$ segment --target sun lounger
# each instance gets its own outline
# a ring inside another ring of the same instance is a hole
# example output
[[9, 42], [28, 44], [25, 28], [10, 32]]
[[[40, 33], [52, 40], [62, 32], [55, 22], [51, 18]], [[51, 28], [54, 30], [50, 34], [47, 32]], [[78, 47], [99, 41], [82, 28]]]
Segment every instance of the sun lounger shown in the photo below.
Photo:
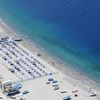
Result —
[[67, 93], [67, 91], [62, 91], [59, 93]]
[[59, 86], [55, 86], [54, 89], [54, 90], [58, 90], [59, 88]]

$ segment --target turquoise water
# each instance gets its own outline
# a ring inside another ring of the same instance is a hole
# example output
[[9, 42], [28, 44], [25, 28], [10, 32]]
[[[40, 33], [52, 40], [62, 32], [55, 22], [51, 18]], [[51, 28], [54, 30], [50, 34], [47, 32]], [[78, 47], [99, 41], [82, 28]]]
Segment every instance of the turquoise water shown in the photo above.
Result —
[[100, 6], [100, 1], [98, 0], [91, 0], [87, 1], [77, 0], [30, 0], [0, 0], [0, 17], [6, 21], [10, 26], [16, 30], [17, 30], [25, 35], [28, 35], [31, 40], [34, 41], [40, 45], [54, 55], [58, 57], [66, 63], [68, 63], [72, 64], [74, 68], [78, 69], [83, 73], [94, 79], [99, 82], [100, 82], [100, 60], [99, 62], [100, 56]]

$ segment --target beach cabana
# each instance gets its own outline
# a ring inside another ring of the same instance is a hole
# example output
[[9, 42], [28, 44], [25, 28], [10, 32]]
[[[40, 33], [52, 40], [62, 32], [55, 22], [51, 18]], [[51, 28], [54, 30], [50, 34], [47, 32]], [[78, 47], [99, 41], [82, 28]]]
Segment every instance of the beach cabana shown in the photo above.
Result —
[[97, 94], [93, 92], [89, 94], [91, 95], [89, 96], [93, 97], [97, 95]]
[[64, 100], [71, 100], [71, 97], [69, 96], [67, 96], [62, 99]]
[[52, 82], [52, 86], [58, 86], [58, 81], [54, 80]]

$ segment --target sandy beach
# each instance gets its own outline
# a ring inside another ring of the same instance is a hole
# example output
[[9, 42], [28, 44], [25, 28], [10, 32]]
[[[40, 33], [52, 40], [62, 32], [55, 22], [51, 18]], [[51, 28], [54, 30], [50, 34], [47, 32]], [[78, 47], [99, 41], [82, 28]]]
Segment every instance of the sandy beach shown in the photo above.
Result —
[[[14, 73], [12, 73], [8, 70], [8, 66], [10, 68], [12, 67], [2, 59], [3, 54], [2, 54], [1, 50], [0, 52], [2, 55], [2, 57], [0, 54], [0, 74], [3, 78], [3, 81], [11, 80], [13, 82], [20, 82], [22, 85], [21, 93], [22, 92], [25, 90], [29, 90], [29, 93], [25, 95], [22, 95], [20, 94], [16, 96], [16, 100], [20, 100], [20, 98], [25, 98], [25, 100], [63, 100], [64, 97], [69, 96], [73, 99], [71, 100], [98, 100], [100, 97], [100, 85], [95, 82], [79, 72], [78, 72], [70, 67], [68, 67], [72, 65], [66, 65], [64, 64], [55, 57], [54, 57], [42, 48], [37, 45], [27, 38], [25, 37], [24, 39], [22, 35], [21, 36], [12, 30], [0, 19], [0, 38], [6, 37], [10, 37], [12, 41], [13, 40], [20, 38], [22, 39], [22, 41], [17, 43], [18, 46], [29, 53], [29, 56], [32, 55], [37, 61], [41, 61], [39, 62], [47, 67], [45, 68], [41, 68], [47, 73], [43, 74], [43, 73], [35, 78], [32, 77], [27, 74], [27, 77], [25, 77], [18, 72]], [[48, 74], [51, 73], [52, 73], [52, 77], [56, 80], [57, 80], [57, 84], [59, 87], [59, 89], [55, 90], [54, 84], [52, 82], [48, 83]], [[90, 87], [96, 94], [96, 96], [92, 97], [89, 95], [89, 91]], [[5, 100], [11, 100], [11, 98], [7, 98], [0, 90], [0, 97], [1, 95], [4, 99]], [[26, 59], [22, 57], [21, 57], [19, 53], [18, 57], [19, 57], [24, 60]], [[75, 94], [79, 95], [76, 98]], [[22, 68], [21, 71], [25, 72], [26, 73]], [[18, 48], [16, 49], [20, 51]], [[8, 47], [7, 47], [8, 49], [10, 48]], [[27, 55], [25, 56], [26, 58], [27, 56]], [[14, 60], [16, 60], [15, 57]], [[6, 50], [5, 48], [4, 50]], [[28, 57], [29, 58], [31, 57]], [[66, 93], [63, 93], [64, 92]]]

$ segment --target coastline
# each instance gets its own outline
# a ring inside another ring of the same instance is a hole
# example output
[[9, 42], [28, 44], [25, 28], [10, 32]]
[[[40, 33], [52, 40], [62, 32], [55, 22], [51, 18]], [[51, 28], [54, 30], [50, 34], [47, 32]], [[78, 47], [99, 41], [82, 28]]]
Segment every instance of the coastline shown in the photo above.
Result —
[[51, 54], [49, 52], [45, 51], [45, 49], [39, 46], [39, 45], [32, 41], [27, 38], [24, 38], [24, 35], [23, 37], [21, 33], [21, 35], [14, 31], [6, 24], [0, 19], [0, 27], [2, 26], [4, 29], [4, 25], [7, 33], [6, 35], [5, 33], [5, 37], [8, 33], [8, 36], [13, 38], [14, 40], [16, 37], [21, 38], [24, 40], [20, 43], [25, 47], [27, 48], [32, 52], [34, 52], [37, 56], [37, 53], [40, 53], [41, 54], [40, 58], [45, 60], [48, 64], [56, 68], [60, 73], [64, 74], [64, 78], [63, 79], [74, 85], [74, 84], [80, 87], [86, 91], [88, 91], [88, 90], [90, 87], [94, 89], [93, 90], [97, 91], [98, 93], [100, 92], [100, 88], [97, 87], [100, 87], [100, 85], [95, 82], [84, 75], [77, 70], [73, 69], [71, 68], [73, 67], [69, 67], [72, 65], [67, 64], [69, 65], [65, 65], [62, 61], [55, 57]]

